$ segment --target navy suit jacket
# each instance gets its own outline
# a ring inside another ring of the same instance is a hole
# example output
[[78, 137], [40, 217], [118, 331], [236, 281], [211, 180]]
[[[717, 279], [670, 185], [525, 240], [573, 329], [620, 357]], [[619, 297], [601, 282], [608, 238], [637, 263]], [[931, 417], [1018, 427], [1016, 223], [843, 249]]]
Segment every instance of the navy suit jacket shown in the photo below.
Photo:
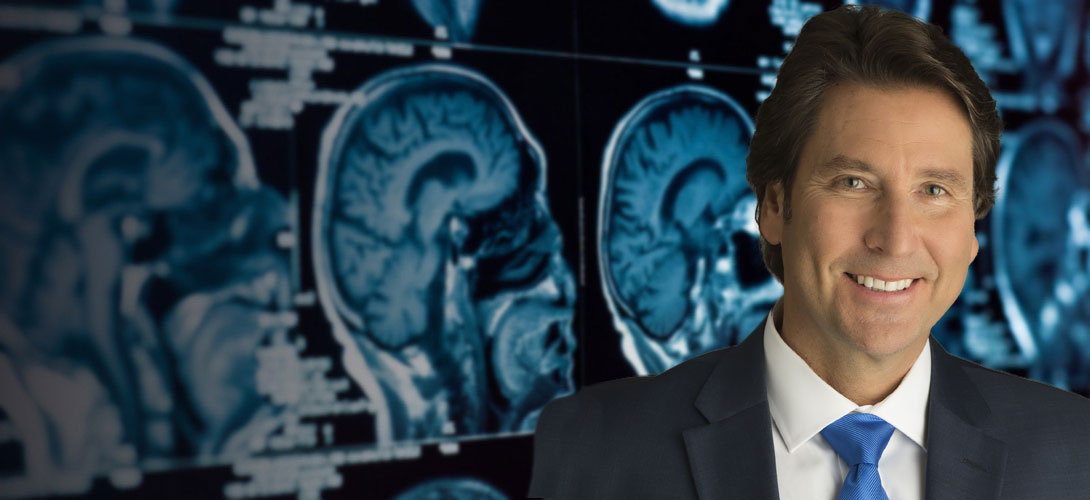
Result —
[[[766, 394], [762, 323], [742, 344], [693, 358], [657, 376], [627, 378], [586, 387], [577, 394], [552, 401], [542, 412], [535, 434], [533, 476], [529, 494], [530, 498], [591, 499], [778, 499], [771, 419]], [[931, 338], [932, 372], [927, 417], [927, 453], [925, 497], [930, 500], [953, 499], [1090, 499], [1090, 400], [1066, 391], [990, 369], [948, 354]]]

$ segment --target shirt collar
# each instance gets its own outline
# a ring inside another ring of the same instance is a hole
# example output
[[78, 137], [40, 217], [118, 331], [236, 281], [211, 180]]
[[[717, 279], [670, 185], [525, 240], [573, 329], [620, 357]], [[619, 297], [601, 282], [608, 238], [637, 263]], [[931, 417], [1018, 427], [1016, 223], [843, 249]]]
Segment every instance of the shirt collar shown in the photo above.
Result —
[[871, 413], [885, 420], [925, 450], [926, 413], [930, 387], [931, 361], [929, 340], [900, 384], [887, 398], [877, 404], [860, 407], [842, 395], [820, 378], [799, 355], [784, 342], [777, 329], [771, 312], [765, 323], [764, 340], [767, 386], [771, 417], [789, 452], [793, 452], [832, 422], [851, 412]]

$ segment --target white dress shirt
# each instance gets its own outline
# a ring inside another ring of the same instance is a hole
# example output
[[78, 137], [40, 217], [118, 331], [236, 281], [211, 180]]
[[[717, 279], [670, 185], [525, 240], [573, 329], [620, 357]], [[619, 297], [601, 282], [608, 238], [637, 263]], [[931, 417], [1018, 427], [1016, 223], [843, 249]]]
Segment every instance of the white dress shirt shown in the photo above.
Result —
[[851, 412], [870, 413], [880, 417], [896, 428], [880, 459], [878, 469], [885, 490], [890, 500], [918, 500], [923, 498], [926, 457], [925, 441], [927, 404], [930, 387], [931, 361], [929, 341], [897, 388], [884, 400], [874, 405], [858, 406], [831, 387], [814, 372], [804, 360], [783, 341], [770, 314], [764, 332], [767, 390], [771, 415], [778, 487], [780, 500], [813, 499], [837, 499], [849, 468], [819, 433], [824, 427]]

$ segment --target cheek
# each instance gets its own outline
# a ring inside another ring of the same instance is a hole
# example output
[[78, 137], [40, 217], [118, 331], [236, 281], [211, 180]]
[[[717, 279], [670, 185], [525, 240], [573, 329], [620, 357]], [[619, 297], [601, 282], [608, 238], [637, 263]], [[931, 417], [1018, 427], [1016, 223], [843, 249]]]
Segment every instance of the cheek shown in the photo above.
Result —
[[[790, 253], [798, 266], [805, 262], [817, 272], [829, 267], [835, 259], [850, 252], [854, 243], [861, 240], [860, 232], [864, 223], [861, 219], [858, 208], [844, 207], [833, 204], [815, 204], [807, 207], [805, 218], [802, 211], [797, 212], [791, 223], [790, 239], [785, 234], [785, 245], [791, 245]], [[785, 247], [785, 261], [789, 250]]]
[[954, 222], [937, 226], [951, 229], [947, 231], [933, 231], [925, 236], [927, 247], [939, 267], [940, 279], [944, 278], [949, 282], [945, 285], [954, 288], [959, 292], [964, 281], [968, 268], [974, 257], [976, 242], [975, 235], [972, 224]]

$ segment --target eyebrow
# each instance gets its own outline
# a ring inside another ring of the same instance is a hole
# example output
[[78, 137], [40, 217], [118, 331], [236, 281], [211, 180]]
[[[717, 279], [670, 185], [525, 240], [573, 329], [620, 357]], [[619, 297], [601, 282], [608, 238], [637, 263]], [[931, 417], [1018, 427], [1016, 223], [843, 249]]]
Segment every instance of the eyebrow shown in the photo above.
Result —
[[[855, 171], [867, 173], [874, 173], [875, 169], [872, 165], [862, 160], [841, 155], [837, 155], [818, 167], [818, 171], [823, 174], [833, 174], [845, 171]], [[926, 178], [946, 183], [958, 189], [964, 190], [969, 186], [963, 175], [948, 168], [938, 167], [929, 167], [922, 170], [921, 175]]]

